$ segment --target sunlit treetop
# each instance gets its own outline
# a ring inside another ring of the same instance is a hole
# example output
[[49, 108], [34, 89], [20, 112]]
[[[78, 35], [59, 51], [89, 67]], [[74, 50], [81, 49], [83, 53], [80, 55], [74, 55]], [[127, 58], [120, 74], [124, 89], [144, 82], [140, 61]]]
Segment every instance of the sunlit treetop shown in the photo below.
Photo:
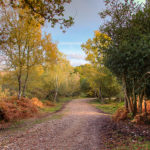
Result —
[[31, 15], [42, 24], [46, 23], [44, 22], [46, 21], [50, 22], [52, 27], [53, 27], [57, 24], [59, 24], [61, 29], [63, 30], [66, 28], [70, 27], [73, 23], [73, 18], [71, 17], [70, 16], [67, 20], [64, 16], [64, 10], [65, 12], [64, 5], [67, 4], [68, 4], [72, 1], [70, 0], [35, 0], [1, 0], [0, 3], [1, 7], [5, 7], [9, 6], [15, 9], [19, 8], [25, 10], [26, 13], [30, 15]]
[[99, 32], [100, 31], [95, 31], [95, 35], [93, 39], [88, 39], [88, 41], [84, 44], [82, 44], [82, 48], [86, 55], [87, 55], [86, 60], [90, 61], [91, 63], [96, 65], [97, 64], [101, 64], [103, 60], [103, 52], [109, 45], [111, 41], [111, 39], [107, 34]]

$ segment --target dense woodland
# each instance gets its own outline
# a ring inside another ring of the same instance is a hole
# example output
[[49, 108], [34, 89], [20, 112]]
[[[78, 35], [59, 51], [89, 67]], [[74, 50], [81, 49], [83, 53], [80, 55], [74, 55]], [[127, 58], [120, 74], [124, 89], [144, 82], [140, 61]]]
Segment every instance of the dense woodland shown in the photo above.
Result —
[[106, 21], [99, 29], [94, 32], [94, 37], [81, 45], [82, 48], [86, 55], [86, 59], [90, 63], [75, 67], [71, 66], [65, 55], [60, 52], [55, 42], [52, 42], [52, 35], [46, 33], [42, 33], [42, 29], [46, 21], [50, 22], [52, 27], [59, 23], [61, 32], [65, 32], [74, 22], [72, 16], [65, 20], [64, 13], [64, 4], [71, 2], [67, 0], [61, 1], [49, 1], [45, 2], [41, 1], [8, 1], [2, 0], [0, 4], [0, 46], [1, 62], [0, 85], [0, 99], [1, 103], [0, 109], [1, 115], [0, 119], [4, 117], [4, 103], [9, 103], [10, 99], [15, 97], [16, 101], [22, 101], [22, 99], [29, 99], [36, 98], [42, 101], [45, 100], [55, 103], [60, 102], [62, 97], [78, 96], [87, 97], [97, 97], [100, 103], [104, 103], [113, 100], [119, 103], [124, 101], [124, 107], [121, 111], [127, 117], [128, 112], [133, 117], [134, 117], [140, 114], [145, 117], [144, 121], [149, 121], [149, 111], [147, 107], [150, 94], [149, 90], [150, 84], [149, 76], [150, 64], [149, 60], [150, 54], [150, 10], [149, 3], [137, 3], [133, 0], [126, 0], [122, 1], [116, 0], [109, 0], [105, 1], [105, 10], [99, 13], [100, 17]]

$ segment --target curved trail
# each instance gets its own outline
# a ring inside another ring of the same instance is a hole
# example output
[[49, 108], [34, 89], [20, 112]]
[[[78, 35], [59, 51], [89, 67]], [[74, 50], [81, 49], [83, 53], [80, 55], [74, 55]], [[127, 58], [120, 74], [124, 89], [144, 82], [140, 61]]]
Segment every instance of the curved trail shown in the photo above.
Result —
[[6, 150], [101, 150], [103, 145], [99, 142], [101, 141], [100, 136], [101, 124], [105, 119], [107, 116], [103, 114], [98, 112], [99, 111], [89, 104], [88, 103], [89, 99], [76, 99], [67, 104], [67, 105], [63, 111], [58, 113], [63, 115], [62, 119], [57, 119], [51, 120], [38, 124], [31, 128], [27, 131], [19, 136], [17, 136], [13, 142], [10, 142], [1, 149]]

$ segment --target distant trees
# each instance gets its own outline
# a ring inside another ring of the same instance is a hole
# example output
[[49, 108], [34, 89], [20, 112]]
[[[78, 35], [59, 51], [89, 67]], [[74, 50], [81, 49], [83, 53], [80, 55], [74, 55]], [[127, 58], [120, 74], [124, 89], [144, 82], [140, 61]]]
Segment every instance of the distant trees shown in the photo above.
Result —
[[72, 96], [77, 92], [79, 91], [80, 85], [80, 78], [78, 74], [73, 72], [73, 68], [69, 63], [69, 62], [64, 59], [60, 59], [56, 65], [55, 63], [52, 67], [51, 64], [45, 71], [43, 75], [43, 80], [42, 78], [44, 85], [44, 90], [47, 91], [46, 97], [48, 98], [46, 99], [50, 99], [56, 102], [58, 100], [58, 96]]
[[[26, 97], [33, 98], [31, 97], [36, 97], [40, 99], [44, 99], [56, 102], [59, 101], [59, 97], [72, 96], [79, 95], [80, 85], [80, 77], [78, 73], [74, 73], [74, 69], [73, 68], [69, 63], [69, 62], [65, 60], [64, 56], [60, 55], [59, 56], [59, 60], [56, 64], [50, 62], [43, 66], [44, 65], [37, 65], [33, 66], [31, 70], [29, 72], [28, 83], [26, 87]], [[10, 93], [10, 95], [14, 95], [18, 88], [16, 80], [16, 75], [14, 71], [10, 71], [10, 72], [3, 76], [1, 86], [2, 84], [3, 89], [9, 89]], [[25, 72], [23, 72], [22, 76], [22, 80], [24, 80], [26, 76]]]
[[80, 73], [80, 78], [81, 92], [83, 92], [87, 94], [87, 96], [94, 96], [98, 97], [101, 102], [104, 102], [104, 98], [108, 97], [107, 98], [111, 99], [111, 97], [120, 97], [121, 89], [120, 85], [119, 84], [116, 79], [116, 78], [108, 69], [104, 67], [100, 68], [97, 68], [89, 64], [85, 64], [87, 65], [77, 66], [75, 70]]
[[[121, 89], [116, 79], [110, 71], [105, 67], [103, 61], [104, 53], [103, 49], [104, 51], [109, 45], [111, 41], [111, 38], [106, 34], [98, 32], [100, 31], [95, 31], [95, 35], [93, 39], [89, 39], [85, 44], [82, 44], [82, 48], [84, 52], [85, 52], [87, 56], [86, 59], [87, 60], [91, 62], [91, 65], [87, 65], [83, 67], [81, 67], [80, 71], [87, 80], [89, 82], [90, 86], [94, 92], [99, 98], [102, 102], [103, 101], [103, 97], [108, 97], [117, 96], [121, 90]], [[81, 70], [83, 69], [84, 71]]]

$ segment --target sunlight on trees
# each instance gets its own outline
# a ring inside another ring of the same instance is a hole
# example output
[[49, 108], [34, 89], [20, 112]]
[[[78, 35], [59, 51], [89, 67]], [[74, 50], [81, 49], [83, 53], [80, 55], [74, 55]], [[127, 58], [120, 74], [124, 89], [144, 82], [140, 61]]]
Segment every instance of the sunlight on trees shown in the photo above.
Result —
[[[78, 90], [79, 86], [78, 84], [79, 76], [73, 73], [73, 69], [63, 55], [59, 51], [56, 44], [52, 42], [51, 34], [45, 34], [43, 37], [41, 30], [41, 25], [39, 21], [34, 17], [40, 12], [36, 12], [28, 16], [27, 11], [32, 8], [27, 8], [34, 5], [36, 7], [33, 3], [30, 5], [26, 4], [27, 1], [18, 3], [20, 5], [15, 5], [13, 0], [10, 6], [8, 0], [8, 3], [2, 2], [3, 4], [0, 10], [1, 12], [0, 23], [1, 21], [0, 36], [0, 42], [1, 54], [5, 61], [7, 73], [2, 77], [3, 81], [2, 85], [3, 89], [8, 88], [12, 96], [18, 89], [18, 99], [21, 99], [22, 95], [24, 97], [28, 96], [31, 97], [34, 95], [43, 98], [50, 98], [50, 94], [52, 93], [50, 100], [56, 101], [57, 97], [61, 92], [63, 96], [69, 91], [69, 95], [73, 95], [76, 90]], [[58, 15], [63, 16], [63, 7], [62, 10], [58, 10], [60, 14]], [[48, 90], [47, 93], [42, 90], [43, 86]], [[53, 17], [48, 20], [54, 22], [51, 24], [55, 25], [54, 20], [51, 20]], [[35, 91], [36, 87], [39, 89], [39, 93]], [[61, 7], [62, 3], [56, 2]], [[46, 87], [46, 84], [48, 84], [51, 86]], [[40, 3], [42, 6], [42, 0]], [[22, 8], [24, 4], [25, 8]], [[63, 24], [66, 26], [68, 24]], [[64, 1], [64, 3], [68, 1]], [[37, 93], [37, 95], [33, 93]]]
[[[91, 65], [86, 65], [80, 68], [81, 71], [79, 71], [83, 73], [89, 83], [92, 90], [95, 94], [95, 96], [98, 96], [101, 101], [104, 102], [104, 97], [109, 97], [109, 99], [114, 96], [119, 96], [120, 91], [121, 93], [121, 88], [114, 75], [105, 67], [103, 62], [104, 58], [104, 50], [107, 49], [110, 44], [111, 40], [111, 38], [106, 34], [98, 32], [100, 31], [95, 31], [95, 37], [92, 39], [90, 39], [84, 44], [82, 46], [83, 51], [85, 52], [87, 56], [86, 59], [91, 62]], [[86, 71], [85, 70], [82, 72], [82, 68], [83, 70], [85, 67]]]
[[71, 0], [62, 0], [64, 1], [58, 0], [52, 0], [54, 1], [49, 0], [45, 1], [41, 0], [36, 1], [34, 0], [1, 0], [0, 3], [1, 7], [6, 8], [12, 9], [14, 10], [18, 9], [22, 11], [23, 10], [25, 14], [29, 16], [29, 15], [33, 18], [38, 22], [43, 25], [46, 21], [50, 22], [52, 27], [53, 27], [57, 24], [59, 24], [61, 29], [64, 31], [65, 31], [65, 29], [71, 26], [74, 22], [73, 18], [70, 15], [68, 19], [67, 20], [65, 16], [64, 18], [64, 10], [65, 12], [64, 5], [66, 4], [70, 4]]

